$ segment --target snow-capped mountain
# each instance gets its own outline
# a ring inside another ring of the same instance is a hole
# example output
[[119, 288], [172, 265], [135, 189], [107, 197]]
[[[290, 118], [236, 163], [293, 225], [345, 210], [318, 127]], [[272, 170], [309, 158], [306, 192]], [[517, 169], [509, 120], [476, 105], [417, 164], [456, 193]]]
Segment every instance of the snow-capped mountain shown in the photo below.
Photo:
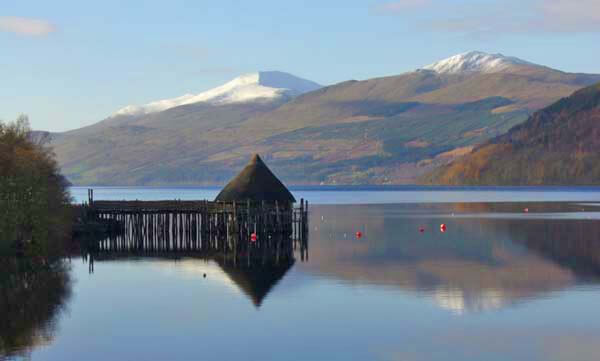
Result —
[[535, 65], [521, 59], [514, 57], [505, 56], [501, 54], [489, 54], [484, 52], [474, 51], [472, 52], [462, 53], [426, 66], [422, 69], [434, 71], [441, 74], [455, 74], [472, 72], [489, 73], [493, 73], [502, 72], [508, 70], [512, 67], [519, 65]]
[[142, 115], [161, 111], [178, 106], [183, 105], [203, 102], [215, 105], [252, 102], [270, 102], [294, 97], [321, 87], [319, 84], [287, 73], [275, 71], [249, 73], [238, 77], [218, 87], [196, 94], [187, 94], [175, 98], [159, 100], [142, 105], [129, 105], [117, 111], [113, 116], [124, 115]]

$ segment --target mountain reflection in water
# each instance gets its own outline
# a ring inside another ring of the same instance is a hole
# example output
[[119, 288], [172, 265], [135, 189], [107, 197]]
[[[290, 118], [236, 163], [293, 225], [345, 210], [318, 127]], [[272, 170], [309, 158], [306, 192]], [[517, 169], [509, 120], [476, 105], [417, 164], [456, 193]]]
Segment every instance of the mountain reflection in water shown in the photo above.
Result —
[[[476, 204], [455, 204], [313, 206], [310, 217], [311, 261], [298, 266], [305, 271], [355, 284], [388, 285], [428, 297], [438, 306], [460, 313], [496, 309], [532, 299], [548, 297], [552, 292], [587, 283], [597, 283], [600, 277], [600, 244], [596, 236], [600, 233], [600, 222], [590, 218], [592, 207], [562, 203], [551, 203], [528, 205], [512, 203]], [[446, 232], [440, 232], [440, 223], [446, 224]], [[362, 232], [362, 238], [355, 237], [357, 230]]]
[[[435, 304], [456, 313], [475, 312], [498, 309], [529, 300], [550, 297], [553, 292], [600, 281], [600, 245], [596, 237], [600, 233], [597, 206], [563, 203], [524, 204], [514, 203], [451, 203], [442, 204], [348, 205], [318, 205], [312, 207], [310, 215], [310, 259], [296, 264], [299, 270], [319, 277], [338, 280], [352, 284], [394, 287], [430, 299]], [[201, 278], [206, 273], [223, 284], [231, 286], [248, 297], [257, 308], [296, 263], [292, 260], [280, 263], [254, 264], [250, 267], [236, 266], [218, 257], [199, 258], [183, 253], [174, 256], [175, 262], [154, 262], [163, 269], [172, 268]], [[161, 257], [109, 254], [97, 255], [101, 260], [124, 261], [154, 259]], [[441, 223], [446, 224], [446, 232], [439, 231]], [[362, 233], [361, 237], [356, 236], [357, 231]]]

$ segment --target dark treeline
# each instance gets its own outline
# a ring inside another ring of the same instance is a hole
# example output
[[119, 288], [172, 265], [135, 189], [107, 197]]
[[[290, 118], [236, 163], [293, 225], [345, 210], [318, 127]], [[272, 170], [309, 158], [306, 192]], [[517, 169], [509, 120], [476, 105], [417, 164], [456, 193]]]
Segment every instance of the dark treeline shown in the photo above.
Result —
[[70, 293], [70, 281], [65, 263], [61, 258], [65, 253], [65, 242], [70, 236], [71, 221], [67, 183], [60, 174], [52, 152], [47, 146], [47, 139], [35, 135], [30, 129], [27, 118], [22, 116], [12, 123], [0, 123], [0, 358], [27, 355], [32, 348], [51, 341], [58, 311], [62, 309]]
[[63, 242], [69, 237], [71, 220], [69, 207], [70, 199], [65, 178], [61, 176], [52, 151], [47, 145], [48, 139], [42, 136], [35, 136], [31, 130], [26, 116], [20, 116], [16, 121], [8, 123], [0, 122], [0, 256], [5, 257], [20, 255], [47, 263], [60, 257], [63, 253]]

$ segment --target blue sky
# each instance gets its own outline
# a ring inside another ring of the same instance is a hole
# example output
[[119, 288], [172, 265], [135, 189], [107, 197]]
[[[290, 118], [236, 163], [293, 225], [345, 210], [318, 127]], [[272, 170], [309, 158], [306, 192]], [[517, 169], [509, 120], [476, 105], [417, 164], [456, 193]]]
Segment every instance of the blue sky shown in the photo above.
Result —
[[498, 1], [488, 0], [310, 1], [202, 1], [198, 0], [142, 1], [48, 1], [2, 0], [0, 21], [0, 119], [11, 120], [21, 113], [28, 114], [33, 128], [56, 131], [72, 129], [97, 122], [123, 106], [203, 91], [244, 73], [260, 70], [281, 70], [324, 84], [330, 84], [346, 80], [400, 74], [461, 52], [476, 50], [515, 56], [566, 71], [600, 73], [600, 0], [518, 0]]

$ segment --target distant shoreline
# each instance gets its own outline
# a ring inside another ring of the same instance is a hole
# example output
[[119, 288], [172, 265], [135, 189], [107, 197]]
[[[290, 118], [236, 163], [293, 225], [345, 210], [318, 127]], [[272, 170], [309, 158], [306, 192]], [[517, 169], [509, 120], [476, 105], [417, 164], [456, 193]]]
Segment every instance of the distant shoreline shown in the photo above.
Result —
[[[466, 186], [444, 185], [292, 185], [287, 188], [294, 191], [407, 191], [418, 190], [441, 191], [458, 190], [489, 191], [566, 191], [570, 190], [579, 191], [586, 191], [584, 190], [596, 191], [600, 191], [600, 185], [534, 185], [512, 186]], [[197, 189], [218, 190], [222, 189], [222, 186], [168, 186], [170, 185], [158, 186], [131, 185], [123, 186], [85, 186], [73, 185], [68, 188], [83, 189], [184, 189]]]

